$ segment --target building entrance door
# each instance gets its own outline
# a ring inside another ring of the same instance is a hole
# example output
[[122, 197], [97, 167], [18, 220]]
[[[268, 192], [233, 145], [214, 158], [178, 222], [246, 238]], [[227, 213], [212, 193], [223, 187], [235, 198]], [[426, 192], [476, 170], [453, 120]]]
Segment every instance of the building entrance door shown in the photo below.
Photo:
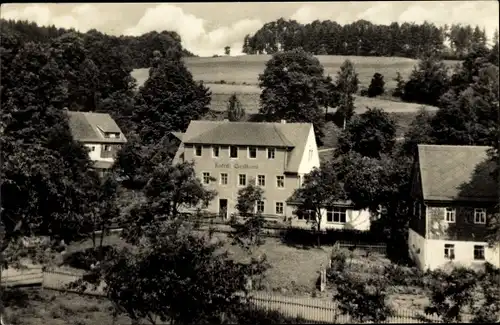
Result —
[[219, 216], [224, 219], [227, 219], [227, 211], [228, 203], [227, 199], [219, 199]]

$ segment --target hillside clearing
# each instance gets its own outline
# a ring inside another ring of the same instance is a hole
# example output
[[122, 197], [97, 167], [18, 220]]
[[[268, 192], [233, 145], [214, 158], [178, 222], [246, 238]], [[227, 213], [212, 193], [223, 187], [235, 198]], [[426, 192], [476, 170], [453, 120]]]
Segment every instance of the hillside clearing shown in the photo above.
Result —
[[[201, 80], [207, 83], [219, 82], [223, 80], [227, 83], [257, 85], [258, 81], [258, 75], [264, 72], [266, 62], [272, 57], [269, 55], [246, 55], [244, 56], [234, 56], [210, 58], [204, 57], [196, 57], [184, 58], [187, 67], [192, 74], [195, 80]], [[368, 87], [374, 73], [378, 72], [385, 76], [386, 88], [391, 89], [395, 87], [396, 83], [392, 79], [396, 77], [396, 73], [400, 72], [403, 78], [407, 78], [418, 61], [413, 59], [397, 57], [370, 57], [348, 56], [321, 56], [316, 56], [322, 64], [327, 75], [335, 76], [344, 60], [349, 59], [354, 63], [362, 87]], [[138, 81], [138, 85], [142, 85], [148, 77], [148, 69], [137, 69], [132, 72], [132, 76]], [[444, 61], [450, 66], [454, 66], [458, 61]]]
[[[212, 90], [212, 99], [210, 107], [212, 111], [225, 111], [227, 108], [227, 103], [232, 93], [236, 93], [239, 100], [247, 113], [252, 114], [257, 113], [259, 109], [260, 97], [260, 89], [255, 86], [233, 85], [207, 84], [207, 86]], [[375, 107], [380, 108], [389, 113], [417, 112], [422, 107], [424, 107], [430, 111], [434, 111], [438, 108], [431, 106], [383, 99], [355, 96], [356, 113], [361, 114], [369, 107], [373, 108]]]

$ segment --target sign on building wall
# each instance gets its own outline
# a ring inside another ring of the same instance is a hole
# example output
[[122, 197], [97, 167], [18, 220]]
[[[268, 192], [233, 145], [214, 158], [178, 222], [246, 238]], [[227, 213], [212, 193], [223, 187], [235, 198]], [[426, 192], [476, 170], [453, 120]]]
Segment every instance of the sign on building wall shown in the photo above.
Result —
[[215, 163], [215, 168], [230, 169], [232, 168], [237, 169], [258, 169], [258, 165], [240, 164], [236, 163], [232, 164], [219, 163]]

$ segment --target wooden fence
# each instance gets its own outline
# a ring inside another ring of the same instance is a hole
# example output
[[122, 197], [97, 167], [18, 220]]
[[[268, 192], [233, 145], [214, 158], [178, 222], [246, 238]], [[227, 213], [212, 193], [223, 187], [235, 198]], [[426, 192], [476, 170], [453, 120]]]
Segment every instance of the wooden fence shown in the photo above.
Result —
[[[341, 314], [337, 305], [335, 302], [319, 298], [305, 297], [288, 297], [266, 292], [254, 291], [247, 297], [250, 303], [261, 309], [272, 311], [278, 311], [288, 317], [301, 317], [311, 323], [316, 323], [320, 324], [329, 323], [343, 323], [341, 324], [356, 322], [350, 318], [350, 316]], [[76, 290], [67, 288], [68, 284], [81, 278], [81, 276], [67, 271], [55, 270], [42, 270], [42, 268], [33, 268], [14, 275], [3, 275], [2, 280], [2, 285], [13, 286], [33, 285], [38, 284], [41, 288], [59, 291], [80, 293]], [[389, 318], [385, 323], [427, 323], [418, 316], [423, 314], [416, 311], [399, 309], [395, 311], [395, 315]], [[84, 294], [89, 295], [100, 296], [104, 296], [103, 283], [96, 289], [87, 289]], [[437, 316], [427, 316], [432, 322], [441, 322]]]

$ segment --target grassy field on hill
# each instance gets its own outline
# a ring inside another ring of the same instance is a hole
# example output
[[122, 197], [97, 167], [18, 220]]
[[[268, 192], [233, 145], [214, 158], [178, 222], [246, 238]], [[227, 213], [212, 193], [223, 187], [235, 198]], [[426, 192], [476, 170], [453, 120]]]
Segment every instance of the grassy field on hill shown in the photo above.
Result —
[[[191, 72], [196, 80], [202, 80], [206, 83], [218, 83], [223, 80], [227, 83], [257, 85], [258, 81], [258, 75], [264, 71], [266, 62], [272, 57], [269, 55], [250, 55], [246, 56], [224, 57], [211, 58], [202, 57], [184, 58], [187, 67]], [[396, 77], [396, 73], [400, 72], [403, 78], [407, 78], [418, 61], [413, 59], [397, 57], [369, 57], [347, 56], [320, 56], [317, 57], [323, 66], [327, 75], [335, 76], [340, 69], [341, 64], [347, 59], [351, 60], [354, 64], [359, 77], [361, 86], [367, 88], [374, 73], [378, 72], [385, 76], [386, 88], [391, 89], [395, 87], [396, 83], [392, 79]], [[137, 80], [139, 85], [143, 84], [148, 76], [148, 69], [135, 69], [132, 74]], [[451, 66], [455, 65], [457, 61], [445, 61]]]
[[[215, 111], [225, 111], [228, 98], [232, 93], [236, 93], [248, 113], [252, 114], [258, 112], [260, 89], [257, 85], [258, 81], [258, 75], [264, 71], [265, 63], [270, 59], [270, 55], [251, 55], [247, 56], [207, 58], [184, 58], [186, 65], [192, 74], [195, 80], [201, 80], [212, 90], [212, 98], [211, 109]], [[396, 85], [393, 79], [399, 71], [405, 79], [407, 78], [418, 60], [396, 57], [317, 56], [324, 67], [327, 74], [336, 75], [345, 59], [351, 60], [355, 65], [362, 87], [368, 87], [374, 73], [378, 72], [384, 75], [387, 90], [393, 89]], [[356, 100], [357, 113], [361, 113], [368, 107], [378, 107], [390, 112], [405, 112], [416, 111], [422, 105], [381, 99], [366, 98], [358, 96]], [[132, 76], [136, 78], [139, 85], [143, 84], [148, 76], [148, 69], [137, 69], [132, 72]], [[455, 65], [456, 61], [447, 61], [450, 66]], [[435, 109], [429, 106], [430, 111]]]
[[[184, 58], [186, 65], [193, 75], [195, 80], [202, 80], [212, 93], [211, 110], [217, 112], [224, 112], [230, 95], [236, 93], [248, 115], [258, 114], [261, 89], [258, 86], [258, 75], [264, 71], [266, 62], [270, 59], [270, 55], [250, 55], [248, 56], [205, 58]], [[367, 57], [345, 56], [317, 56], [325, 69], [325, 73], [334, 76], [340, 69], [341, 64], [347, 59], [351, 60], [354, 64], [360, 80], [361, 87], [368, 87], [374, 73], [378, 72], [384, 75], [386, 84], [386, 90], [392, 90], [396, 85], [393, 79], [399, 71], [403, 78], [407, 78], [418, 61], [413, 59], [396, 57]], [[367, 107], [377, 107], [392, 114], [398, 125], [397, 137], [402, 136], [416, 113], [422, 105], [385, 99], [356, 96], [355, 103], [357, 114], [363, 113]], [[132, 72], [132, 76], [137, 79], [139, 85], [143, 84], [148, 76], [148, 69], [137, 69]], [[445, 61], [450, 66], [454, 66], [458, 61]], [[425, 106], [430, 111], [436, 111], [437, 107]], [[220, 119], [224, 118], [220, 113], [213, 119]], [[333, 145], [328, 139], [324, 146]]]
[[[225, 111], [227, 107], [226, 105], [231, 94], [236, 93], [247, 113], [252, 114], [257, 113], [259, 109], [260, 94], [261, 92], [257, 86], [249, 85], [239, 85], [217, 84], [207, 83], [206, 86], [210, 88], [212, 93], [211, 109], [215, 111]], [[355, 100], [356, 112], [359, 114], [365, 112], [367, 107], [378, 107], [389, 113], [402, 112], [416, 112], [424, 105], [418, 104], [401, 102], [401, 101], [356, 96]], [[428, 110], [433, 111], [437, 108], [430, 106], [425, 106]]]

